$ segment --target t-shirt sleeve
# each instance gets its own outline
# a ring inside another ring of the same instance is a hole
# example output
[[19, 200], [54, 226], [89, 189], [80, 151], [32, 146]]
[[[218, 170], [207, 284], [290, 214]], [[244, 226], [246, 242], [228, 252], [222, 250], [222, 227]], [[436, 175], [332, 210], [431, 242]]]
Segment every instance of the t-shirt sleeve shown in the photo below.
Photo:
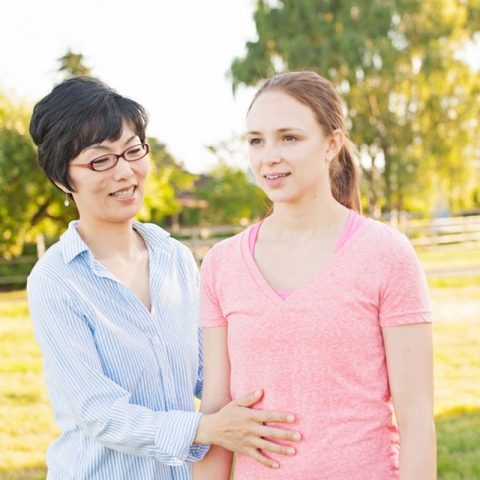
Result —
[[219, 271], [218, 261], [216, 261], [215, 248], [214, 248], [208, 252], [202, 263], [201, 269], [200, 292], [200, 323], [201, 327], [214, 327], [225, 326], [228, 324], [220, 307], [218, 296], [215, 287], [215, 279], [217, 278]]
[[379, 316], [380, 326], [383, 327], [432, 322], [432, 311], [428, 287], [426, 281], [425, 274], [413, 248], [408, 240], [404, 235], [398, 234], [393, 245], [387, 260], [388, 266], [385, 270], [385, 274], [380, 294]]

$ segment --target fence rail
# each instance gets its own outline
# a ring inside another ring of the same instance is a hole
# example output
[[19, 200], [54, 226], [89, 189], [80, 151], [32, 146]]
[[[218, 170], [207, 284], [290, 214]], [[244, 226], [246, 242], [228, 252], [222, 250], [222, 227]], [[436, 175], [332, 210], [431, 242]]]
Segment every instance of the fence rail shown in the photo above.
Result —
[[473, 248], [480, 247], [480, 214], [475, 216], [457, 217], [439, 218], [431, 220], [409, 220], [405, 222], [399, 222], [398, 228], [405, 233], [413, 245], [418, 248], [451, 250], [462, 248]]
[[[410, 219], [402, 217], [397, 220], [394, 226], [407, 235], [413, 245], [419, 249], [439, 249], [443, 251], [480, 248], [480, 215], [471, 216], [440, 218], [429, 220]], [[215, 244], [220, 241], [244, 230], [247, 226], [235, 225], [228, 225], [224, 226], [183, 228], [172, 230], [171, 234], [191, 249], [199, 265], [208, 250]], [[10, 286], [25, 283], [27, 276], [10, 272], [13, 274], [2, 275], [0, 272], [0, 286]], [[0, 258], [0, 267], [7, 266], [23, 265], [29, 263], [33, 265], [38, 258], [35, 256], [26, 256], [6, 261]]]

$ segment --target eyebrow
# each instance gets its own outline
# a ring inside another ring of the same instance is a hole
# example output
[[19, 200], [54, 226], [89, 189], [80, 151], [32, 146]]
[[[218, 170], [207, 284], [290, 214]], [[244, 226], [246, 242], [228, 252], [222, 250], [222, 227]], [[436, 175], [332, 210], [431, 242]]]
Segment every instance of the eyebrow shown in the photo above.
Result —
[[[110, 147], [103, 145], [101, 144], [103, 143], [97, 143], [99, 144], [95, 144], [88, 146], [90, 147], [85, 148], [85, 150], [93, 149], [108, 150]], [[133, 136], [126, 140], [124, 144], [125, 145], [126, 145], [131, 142], [131, 141], [137, 137], [137, 135], [133, 135]]]
[[[305, 130], [301, 128], [297, 127], [286, 127], [275, 130], [276, 131], [282, 133], [290, 131], [298, 131], [305, 132]], [[246, 132], [246, 135], [261, 135], [261, 132], [255, 130], [251, 130]]]

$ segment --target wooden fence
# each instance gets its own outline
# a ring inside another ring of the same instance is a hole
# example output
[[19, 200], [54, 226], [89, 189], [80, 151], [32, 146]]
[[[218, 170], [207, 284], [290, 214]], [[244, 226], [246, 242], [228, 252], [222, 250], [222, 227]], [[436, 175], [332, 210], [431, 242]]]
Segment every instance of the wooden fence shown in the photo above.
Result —
[[[472, 216], [441, 218], [430, 220], [419, 220], [402, 217], [390, 223], [406, 235], [417, 249], [432, 249], [445, 251], [467, 249], [480, 248], [480, 215]], [[246, 227], [234, 226], [222, 226], [222, 227], [182, 229], [174, 234], [191, 249], [199, 263], [205, 254], [214, 244], [223, 239], [242, 231]]]
[[[439, 218], [431, 220], [422, 220], [410, 219], [401, 216], [397, 219], [393, 219], [390, 223], [396, 228], [405, 233], [416, 249], [434, 249], [443, 251], [480, 248], [480, 215], [474, 216]], [[199, 265], [208, 250], [217, 242], [243, 231], [247, 227], [239, 225], [235, 226], [229, 225], [225, 226], [184, 228], [176, 229], [170, 233], [190, 248]], [[27, 275], [23, 273], [4, 275], [0, 275], [0, 287], [21, 285], [25, 283]], [[27, 256], [8, 261], [0, 259], [0, 265], [10, 265], [13, 271], [17, 265], [22, 272], [29, 263], [32, 267], [37, 259], [33, 256]]]
[[405, 233], [415, 247], [422, 249], [433, 249], [452, 250], [476, 248], [480, 248], [480, 215], [470, 216], [439, 218], [431, 220], [415, 220], [399, 221], [397, 228]]

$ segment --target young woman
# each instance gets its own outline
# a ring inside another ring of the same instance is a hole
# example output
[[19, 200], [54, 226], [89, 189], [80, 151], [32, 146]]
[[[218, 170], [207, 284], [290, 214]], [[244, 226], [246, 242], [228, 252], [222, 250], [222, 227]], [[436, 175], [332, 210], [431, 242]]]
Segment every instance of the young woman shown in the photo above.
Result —
[[291, 423], [294, 417], [282, 413], [257, 411], [248, 408], [261, 398], [262, 392], [251, 393], [231, 403], [215, 415], [203, 415], [194, 411], [194, 395], [201, 396], [203, 377], [198, 322], [198, 270], [189, 250], [156, 225], [140, 223], [134, 220], [142, 205], [149, 165], [146, 137], [147, 113], [139, 104], [121, 96], [101, 82], [87, 78], [76, 78], [59, 85], [35, 107], [30, 127], [31, 134], [38, 147], [39, 162], [49, 179], [66, 194], [66, 206], [74, 200], [80, 220], [72, 222], [60, 241], [49, 249], [33, 270], [28, 281], [28, 298], [35, 334], [43, 355], [45, 378], [60, 435], [49, 448], [47, 455], [48, 480], [191, 479], [191, 463], [203, 457], [210, 443], [254, 456], [261, 463], [269, 466], [271, 461], [255, 449], [260, 445], [268, 451], [287, 454], [287, 447], [263, 440], [264, 436], [295, 441], [295, 432], [278, 428], [273, 431], [263, 423], [269, 420]]
[[[257, 385], [265, 386], [265, 396], [255, 407], [293, 411], [302, 440], [293, 456], [283, 460], [278, 470], [261, 470], [248, 456], [237, 455], [234, 480], [275, 479], [383, 480], [431, 480], [436, 478], [435, 435], [433, 416], [431, 313], [428, 291], [422, 270], [408, 239], [384, 224], [361, 216], [355, 150], [347, 135], [341, 101], [331, 83], [312, 72], [290, 72], [270, 78], [255, 95], [247, 116], [247, 134], [251, 165], [258, 183], [273, 202], [273, 213], [260, 223], [215, 246], [203, 260], [201, 286], [201, 319], [204, 340], [205, 387], [201, 410], [210, 414]], [[194, 479], [228, 479], [233, 454], [214, 446], [205, 458], [194, 466]]]

